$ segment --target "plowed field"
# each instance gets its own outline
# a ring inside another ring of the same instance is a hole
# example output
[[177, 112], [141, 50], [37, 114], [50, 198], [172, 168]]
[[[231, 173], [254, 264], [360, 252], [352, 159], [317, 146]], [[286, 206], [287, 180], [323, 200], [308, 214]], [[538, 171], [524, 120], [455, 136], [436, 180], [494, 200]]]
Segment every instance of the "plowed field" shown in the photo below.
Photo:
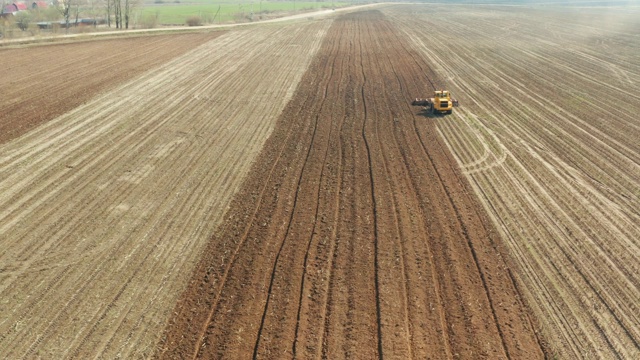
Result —
[[[273, 122], [287, 103], [329, 25], [325, 21], [229, 32], [188, 51], [184, 47], [181, 55], [88, 100], [70, 111], [0, 146], [0, 359], [112, 358], [149, 358], [177, 299], [187, 283], [200, 252], [220, 220], [230, 199], [273, 127]], [[150, 50], [142, 43], [127, 50], [142, 57]], [[95, 66], [106, 67], [121, 63], [115, 57]], [[91, 86], [74, 95], [80, 97], [96, 88]], [[186, 41], [189, 37], [175, 37], [174, 41]], [[94, 74], [89, 66], [81, 68], [89, 74]], [[89, 50], [97, 45], [86, 42]], [[26, 80], [38, 83], [37, 77]]]
[[[0, 57], [13, 71], [0, 77], [0, 359], [116, 358], [435, 359], [640, 358], [640, 117], [639, 8], [434, 5], [391, 6], [329, 18], [230, 30], [224, 33], [169, 35], [0, 50]], [[448, 88], [462, 104], [449, 116], [432, 116], [409, 104], [413, 98], [428, 96], [435, 88]], [[48, 57], [58, 60], [41, 63], [33, 59]]]
[[67, 112], [89, 100], [97, 93], [106, 91], [159, 65], [221, 34], [221, 33], [201, 34], [167, 35], [128, 38], [31, 47], [24, 47], [0, 49], [3, 70], [0, 79], [0, 143], [16, 138], [43, 123]]
[[471, 189], [438, 135], [433, 121], [417, 115], [407, 99], [424, 90], [425, 76], [432, 77], [429, 66], [379, 11], [342, 16], [335, 20], [315, 58], [233, 205], [224, 223], [211, 242], [186, 293], [179, 302], [159, 354], [163, 358], [382, 358], [543, 358], [542, 348], [501, 253], [498, 235], [473, 196]]
[[[445, 85], [456, 94], [463, 105], [451, 118], [437, 120], [437, 131], [446, 141], [502, 235], [520, 268], [517, 279], [558, 358], [640, 359], [640, 108], [640, 7], [612, 7], [531, 9], [515, 7], [436, 7], [398, 7], [385, 12], [428, 62]], [[448, 41], [433, 41], [431, 35], [446, 37]]]

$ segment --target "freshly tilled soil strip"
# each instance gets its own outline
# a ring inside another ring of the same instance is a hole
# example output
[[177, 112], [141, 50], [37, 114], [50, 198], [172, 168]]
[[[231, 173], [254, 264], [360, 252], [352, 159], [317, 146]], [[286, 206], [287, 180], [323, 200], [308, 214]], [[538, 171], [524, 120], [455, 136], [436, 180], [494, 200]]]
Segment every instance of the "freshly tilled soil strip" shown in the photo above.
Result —
[[424, 85], [438, 81], [424, 61], [379, 11], [371, 11], [342, 16], [334, 21], [321, 48], [230, 207], [222, 226], [211, 240], [184, 295], [177, 304], [156, 355], [160, 358], [433, 358], [450, 357], [473, 358], [543, 358], [544, 350], [511, 276], [508, 261], [502, 258], [501, 240], [473, 195], [469, 184], [438, 137], [433, 119], [424, 117], [408, 104], [413, 95], [433, 90]]

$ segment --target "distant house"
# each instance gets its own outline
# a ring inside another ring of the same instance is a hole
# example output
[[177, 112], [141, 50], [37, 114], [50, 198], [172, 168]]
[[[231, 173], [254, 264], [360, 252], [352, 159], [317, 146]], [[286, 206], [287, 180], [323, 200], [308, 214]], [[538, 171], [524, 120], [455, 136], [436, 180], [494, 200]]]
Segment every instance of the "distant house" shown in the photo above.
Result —
[[20, 11], [24, 11], [28, 10], [27, 5], [24, 3], [19, 3], [15, 2], [13, 3], [5, 6], [2, 11], [2, 16], [15, 15], [16, 13]]
[[33, 1], [31, 5], [31, 9], [44, 9], [48, 7], [48, 3], [44, 1]]

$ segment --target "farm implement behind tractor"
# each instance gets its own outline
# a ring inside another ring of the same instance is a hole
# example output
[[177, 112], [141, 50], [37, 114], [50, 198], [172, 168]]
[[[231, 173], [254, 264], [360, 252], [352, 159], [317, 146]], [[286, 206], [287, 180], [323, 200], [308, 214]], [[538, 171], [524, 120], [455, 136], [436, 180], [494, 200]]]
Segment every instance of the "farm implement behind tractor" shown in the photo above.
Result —
[[452, 108], [460, 105], [456, 99], [451, 98], [449, 91], [443, 90], [435, 90], [433, 98], [428, 98], [424, 99], [416, 98], [412, 103], [412, 105], [417, 106], [422, 106], [430, 112], [428, 113], [433, 113], [452, 114]]

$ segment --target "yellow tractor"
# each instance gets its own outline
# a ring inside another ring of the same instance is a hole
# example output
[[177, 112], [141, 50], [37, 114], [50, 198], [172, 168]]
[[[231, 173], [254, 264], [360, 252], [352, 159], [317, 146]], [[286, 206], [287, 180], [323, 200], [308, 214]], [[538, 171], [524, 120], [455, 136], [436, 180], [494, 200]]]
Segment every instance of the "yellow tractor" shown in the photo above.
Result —
[[452, 114], [452, 108], [460, 105], [456, 99], [451, 98], [449, 91], [443, 90], [435, 90], [433, 98], [428, 98], [424, 99], [416, 98], [412, 103], [412, 105], [417, 106], [422, 106], [431, 113]]

